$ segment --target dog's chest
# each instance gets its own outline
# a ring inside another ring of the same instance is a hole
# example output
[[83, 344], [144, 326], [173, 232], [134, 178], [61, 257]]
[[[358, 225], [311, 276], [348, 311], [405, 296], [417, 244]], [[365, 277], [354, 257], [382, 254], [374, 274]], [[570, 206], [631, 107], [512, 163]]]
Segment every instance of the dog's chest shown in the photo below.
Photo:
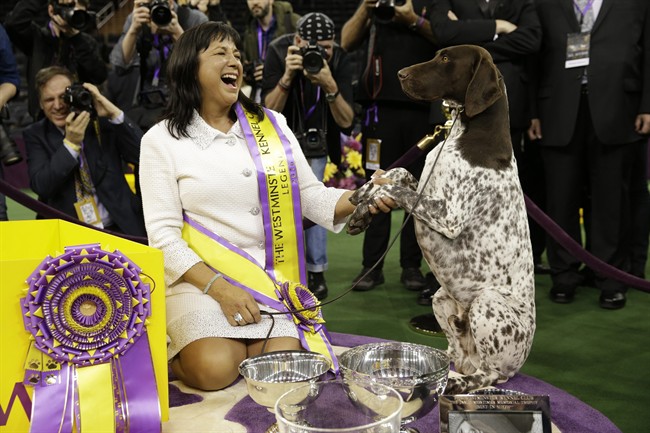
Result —
[[465, 288], [488, 282], [499, 285], [509, 285], [514, 283], [529, 284], [528, 266], [533, 266], [525, 207], [514, 160], [508, 169], [496, 170], [471, 166], [461, 155], [456, 138], [450, 138], [443, 147], [439, 146], [430, 152], [419, 185], [423, 195], [444, 204], [438, 216], [439, 222], [456, 228], [457, 234], [454, 238], [432, 229], [425, 221], [416, 221], [416, 234], [424, 256], [440, 281], [448, 287], [453, 286]]

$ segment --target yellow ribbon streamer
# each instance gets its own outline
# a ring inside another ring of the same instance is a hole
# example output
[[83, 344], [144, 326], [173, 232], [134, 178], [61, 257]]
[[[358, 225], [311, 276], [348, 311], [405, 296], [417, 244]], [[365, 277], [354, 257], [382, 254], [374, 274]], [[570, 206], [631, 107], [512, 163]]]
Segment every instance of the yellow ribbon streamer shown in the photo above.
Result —
[[79, 409], [81, 424], [81, 433], [111, 433], [115, 432], [115, 408], [112, 381], [111, 363], [105, 363], [96, 365], [76, 368], [77, 382], [79, 394]]

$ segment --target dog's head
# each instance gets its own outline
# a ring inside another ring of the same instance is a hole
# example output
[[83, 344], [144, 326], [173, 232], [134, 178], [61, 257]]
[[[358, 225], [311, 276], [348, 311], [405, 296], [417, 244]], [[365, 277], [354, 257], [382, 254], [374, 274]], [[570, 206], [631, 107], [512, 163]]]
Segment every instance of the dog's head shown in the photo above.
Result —
[[500, 73], [494, 64], [491, 55], [483, 48], [473, 45], [460, 45], [439, 50], [432, 60], [401, 69], [398, 74], [403, 91], [410, 97], [417, 100], [432, 101], [439, 99], [450, 100], [465, 106], [465, 114], [471, 118], [482, 112], [504, 95], [499, 84]]

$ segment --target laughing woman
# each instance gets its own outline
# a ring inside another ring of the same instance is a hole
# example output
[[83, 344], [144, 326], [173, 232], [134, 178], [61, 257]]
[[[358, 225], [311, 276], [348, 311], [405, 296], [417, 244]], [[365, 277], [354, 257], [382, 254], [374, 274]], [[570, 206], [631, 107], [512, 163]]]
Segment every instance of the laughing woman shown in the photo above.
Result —
[[[302, 231], [302, 216], [332, 231], [340, 231], [354, 207], [348, 199], [352, 192], [325, 187], [313, 174], [283, 116], [254, 103], [241, 92], [243, 74], [239, 48], [239, 36], [233, 28], [223, 23], [209, 22], [186, 31], [177, 41], [168, 63], [167, 78], [172, 92], [163, 120], [150, 129], [141, 140], [140, 177], [146, 226], [150, 245], [163, 251], [165, 268], [168, 346], [168, 355], [173, 372], [187, 385], [206, 390], [225, 388], [236, 379], [240, 362], [263, 351], [297, 350], [302, 347], [329, 355], [329, 345], [317, 313], [270, 315], [266, 312], [285, 312], [300, 306], [314, 305], [317, 301], [304, 287], [305, 277]], [[378, 200], [370, 212], [388, 212], [395, 203]]]

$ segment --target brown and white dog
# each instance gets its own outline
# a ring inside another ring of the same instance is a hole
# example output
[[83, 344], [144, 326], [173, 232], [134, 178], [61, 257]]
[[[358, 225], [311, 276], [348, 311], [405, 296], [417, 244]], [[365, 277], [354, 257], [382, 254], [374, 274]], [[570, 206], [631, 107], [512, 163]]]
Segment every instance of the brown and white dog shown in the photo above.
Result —
[[448, 340], [448, 352], [460, 377], [450, 379], [445, 393], [456, 394], [505, 381], [520, 369], [530, 352], [535, 329], [534, 269], [526, 211], [510, 137], [507, 101], [503, 80], [487, 51], [477, 46], [464, 45], [441, 49], [431, 61], [402, 69], [398, 74], [404, 92], [416, 100], [432, 101], [441, 98], [456, 106], [461, 113], [444, 144], [440, 144], [428, 154], [420, 182], [404, 169], [389, 170], [381, 176], [390, 179], [391, 183], [380, 185], [370, 182], [355, 192], [350, 201], [360, 205], [350, 219], [347, 232], [355, 234], [365, 229], [372, 218], [367, 208], [377, 196], [388, 196], [414, 217], [417, 238], [426, 261], [442, 286], [433, 297], [433, 311]]

